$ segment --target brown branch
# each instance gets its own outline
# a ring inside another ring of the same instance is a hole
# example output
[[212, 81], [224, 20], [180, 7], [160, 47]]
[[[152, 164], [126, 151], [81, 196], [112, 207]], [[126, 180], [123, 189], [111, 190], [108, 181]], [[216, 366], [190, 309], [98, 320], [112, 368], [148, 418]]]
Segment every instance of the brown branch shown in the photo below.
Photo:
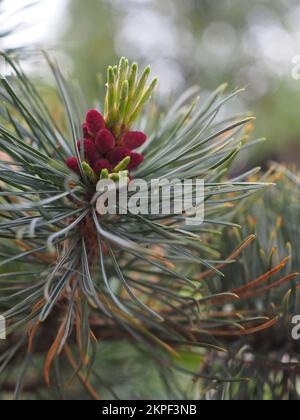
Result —
[[[44, 388], [47, 386], [46, 385], [45, 381], [32, 381], [24, 384], [22, 388], [22, 392], [26, 393], [30, 393], [42, 388]], [[1, 385], [1, 391], [8, 392], [14, 392], [16, 388], [16, 383], [12, 382], [7, 382]]]

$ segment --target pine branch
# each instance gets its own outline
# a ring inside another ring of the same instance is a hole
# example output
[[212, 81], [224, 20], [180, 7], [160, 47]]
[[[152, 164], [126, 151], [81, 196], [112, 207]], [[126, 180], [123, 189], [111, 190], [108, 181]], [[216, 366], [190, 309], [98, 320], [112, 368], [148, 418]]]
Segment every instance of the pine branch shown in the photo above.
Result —
[[[84, 120], [76, 106], [73, 90], [57, 65], [47, 57], [62, 103], [54, 109], [64, 109], [67, 130], [60, 127], [32, 82], [15, 62], [7, 57], [16, 76], [10, 81], [3, 79], [0, 92], [2, 123], [0, 130], [1, 149], [10, 159], [0, 162], [0, 233], [3, 243], [0, 254], [0, 311], [8, 321], [8, 333], [26, 337], [29, 328], [29, 350], [46, 341], [44, 379], [54, 386], [55, 364], [60, 363], [60, 370], [56, 371], [56, 382], [64, 383], [69, 367], [62, 355], [67, 351], [69, 360], [86, 391], [95, 395], [95, 384], [87, 384], [85, 379], [90, 372], [96, 384], [100, 376], [94, 361], [97, 350], [97, 330], [93, 320], [98, 319], [100, 337], [124, 337], [132, 347], [151, 357], [159, 376], [179, 370], [173, 360], [186, 350], [192, 358], [199, 351], [219, 352], [225, 350], [219, 336], [245, 336], [275, 325], [278, 314], [256, 308], [251, 315], [240, 316], [243, 310], [255, 309], [257, 295], [268, 295], [271, 288], [278, 290], [282, 284], [294, 283], [294, 276], [288, 266], [273, 264], [267, 267], [258, 266], [254, 276], [233, 275], [234, 284], [245, 278], [244, 283], [230, 285], [223, 272], [236, 269], [235, 260], [250, 244], [254, 237], [237, 233], [239, 241], [225, 239], [239, 229], [237, 211], [251, 197], [270, 186], [270, 182], [249, 181], [249, 171], [235, 179], [227, 175], [236, 156], [248, 147], [248, 131], [253, 118], [248, 116], [220, 121], [215, 118], [221, 108], [241, 91], [225, 96], [224, 85], [216, 90], [204, 104], [186, 94], [167, 112], [162, 112], [154, 102], [155, 116], [152, 120], [144, 106], [156, 84], [156, 79], [147, 87], [149, 68], [138, 78], [137, 67], [122, 59], [119, 66], [109, 68], [107, 92], [104, 117], [97, 109], [88, 111]], [[206, 212], [204, 224], [200, 226], [185, 226], [185, 215], [135, 215], [99, 216], [96, 206], [98, 180], [109, 178], [116, 182], [123, 176], [127, 181], [134, 176], [149, 181], [153, 178], [205, 179]], [[237, 381], [237, 375], [213, 373], [204, 376], [218, 383]], [[143, 119], [148, 121], [148, 132], [131, 131], [144, 107]], [[27, 358], [16, 386], [19, 396], [31, 361]], [[233, 306], [231, 316], [223, 317], [223, 306], [229, 303]], [[267, 283], [281, 268], [286, 271], [271, 284]], [[7, 359], [3, 358], [0, 367], [5, 372]], [[225, 252], [219, 244], [227, 244]], [[45, 329], [48, 321], [52, 328]], [[256, 288], [263, 283], [263, 289]]]

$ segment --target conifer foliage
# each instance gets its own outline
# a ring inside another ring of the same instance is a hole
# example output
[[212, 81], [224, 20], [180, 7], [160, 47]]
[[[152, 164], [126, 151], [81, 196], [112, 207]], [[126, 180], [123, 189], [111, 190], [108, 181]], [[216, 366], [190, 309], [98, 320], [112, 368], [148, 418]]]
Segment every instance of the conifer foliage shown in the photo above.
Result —
[[[274, 328], [282, 314], [272, 303], [269, 291], [275, 289], [279, 300], [285, 296], [287, 286], [295, 291], [296, 277], [289, 263], [289, 251], [278, 261], [269, 258], [269, 264], [258, 264], [254, 233], [241, 226], [240, 211], [271, 185], [268, 179], [259, 180], [257, 168], [234, 177], [229, 170], [238, 154], [256, 142], [250, 141], [249, 134], [253, 116], [218, 118], [219, 111], [241, 91], [226, 94], [226, 85], [221, 86], [205, 100], [199, 100], [198, 88], [189, 89], [168, 109], [164, 109], [151, 97], [158, 80], [149, 81], [150, 67], [139, 75], [138, 66], [123, 58], [117, 66], [108, 68], [106, 99], [93, 110], [84, 109], [70, 81], [66, 80], [58, 66], [46, 57], [54, 77], [60, 102], [50, 107], [16, 61], [6, 57], [14, 73], [14, 77], [1, 79], [0, 102], [0, 150], [7, 156], [0, 163], [0, 269], [0, 313], [6, 318], [8, 339], [1, 344], [0, 367], [2, 389], [20, 399], [29, 391], [29, 398], [80, 398], [123, 397], [119, 385], [126, 376], [126, 353], [134, 354], [133, 361], [135, 367], [148, 361], [159, 387], [166, 396], [181, 398], [187, 396], [192, 383], [200, 387], [200, 397], [206, 397], [212, 389], [223, 396], [229, 385], [242, 386], [245, 380], [242, 369], [225, 369], [226, 355], [234, 348], [241, 349], [249, 336]], [[141, 178], [150, 183], [151, 179], [205, 179], [205, 220], [201, 226], [186, 226], [185, 215], [99, 215], [96, 210], [96, 183], [106, 176], [117, 182], [124, 170], [129, 178]], [[121, 364], [110, 361], [110, 372], [105, 374], [102, 357], [108, 345]], [[249, 274], [240, 269], [246, 255], [251, 255]], [[266, 304], [258, 306], [257, 296]], [[63, 110], [58, 119], [57, 109]], [[138, 391], [133, 387], [132, 396]]]

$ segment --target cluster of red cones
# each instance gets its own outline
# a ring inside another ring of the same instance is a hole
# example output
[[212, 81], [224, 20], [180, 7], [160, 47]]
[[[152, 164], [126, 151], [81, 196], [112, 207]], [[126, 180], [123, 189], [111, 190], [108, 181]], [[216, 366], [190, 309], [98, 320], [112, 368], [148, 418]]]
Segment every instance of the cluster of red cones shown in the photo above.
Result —
[[[86, 119], [83, 125], [83, 141], [78, 141], [77, 146], [80, 153], [83, 144], [84, 150], [84, 159], [91, 167], [94, 171], [98, 179], [103, 169], [107, 169], [110, 173], [124, 158], [130, 156], [131, 160], [127, 168], [130, 171], [135, 170], [144, 160], [144, 155], [133, 151], [143, 145], [148, 138], [144, 133], [135, 131], [127, 131], [118, 141], [114, 136], [111, 131], [107, 129], [105, 121], [101, 113], [96, 110], [91, 110], [87, 112]], [[67, 166], [73, 171], [80, 175], [80, 171], [78, 161], [76, 157], [72, 157], [66, 160]]]

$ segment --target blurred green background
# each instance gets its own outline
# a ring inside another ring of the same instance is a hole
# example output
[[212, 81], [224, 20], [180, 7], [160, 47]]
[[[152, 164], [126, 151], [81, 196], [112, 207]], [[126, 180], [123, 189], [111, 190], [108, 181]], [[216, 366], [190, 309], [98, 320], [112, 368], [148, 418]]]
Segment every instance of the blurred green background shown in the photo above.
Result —
[[[153, 71], [160, 79], [159, 93], [163, 97], [179, 93], [193, 84], [200, 84], [204, 93], [227, 81], [231, 89], [238, 87], [248, 88], [235, 102], [233, 111], [251, 110], [257, 118], [255, 137], [267, 137], [269, 141], [259, 146], [253, 156], [254, 161], [263, 164], [270, 159], [300, 163], [300, 147], [300, 4], [299, 0], [106, 0], [43, 0], [34, 9], [11, 17], [15, 22], [32, 27], [5, 41], [10, 46], [20, 43], [41, 45], [57, 54], [64, 68], [78, 79], [90, 106], [101, 93], [96, 75], [105, 72], [107, 65], [116, 62], [122, 54], [142, 64], [152, 63]], [[19, 7], [31, 2], [26, 0], [3, 0], [4, 8]], [[42, 66], [32, 65], [31, 71], [41, 70]]]

